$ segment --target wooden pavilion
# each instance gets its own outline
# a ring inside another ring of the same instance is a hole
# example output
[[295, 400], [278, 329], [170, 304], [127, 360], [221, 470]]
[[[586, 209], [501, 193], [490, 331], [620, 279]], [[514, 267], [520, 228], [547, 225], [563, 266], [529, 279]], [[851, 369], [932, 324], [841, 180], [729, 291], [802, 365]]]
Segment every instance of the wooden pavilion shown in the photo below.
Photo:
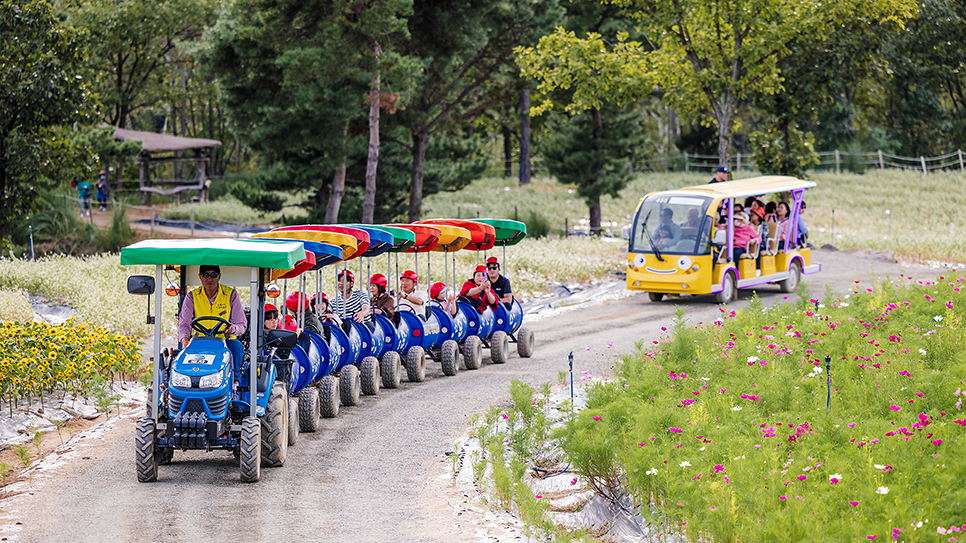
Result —
[[[207, 184], [206, 170], [211, 158], [212, 150], [223, 145], [219, 140], [181, 137], [156, 133], [116, 128], [114, 138], [118, 141], [141, 141], [142, 150], [137, 160], [139, 167], [139, 185], [141, 193], [141, 203], [145, 204], [145, 196], [149, 204], [152, 193], [170, 195], [191, 190], [198, 190], [201, 200], [205, 199]], [[181, 164], [197, 163], [197, 177], [189, 179], [187, 175], [180, 179], [152, 180], [150, 167], [164, 163]], [[195, 156], [179, 156], [177, 154], [193, 150]]]

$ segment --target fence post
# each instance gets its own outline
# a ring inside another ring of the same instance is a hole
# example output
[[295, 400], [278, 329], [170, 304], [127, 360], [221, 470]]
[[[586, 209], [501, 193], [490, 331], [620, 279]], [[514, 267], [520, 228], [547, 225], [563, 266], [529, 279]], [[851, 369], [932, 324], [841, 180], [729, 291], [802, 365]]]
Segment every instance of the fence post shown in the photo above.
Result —
[[194, 238], [195, 232], [195, 231], [194, 208], [191, 208], [190, 213], [190, 226], [191, 238]]
[[836, 174], [840, 174], [840, 154], [839, 150], [835, 150], [835, 156]]
[[568, 223], [569, 219], [567, 218], [565, 218], [565, 222], [564, 237], [568, 237], [569, 235], [569, 225]]
[[884, 170], [884, 166], [883, 153], [881, 150], [878, 150], [878, 154], [879, 164], [880, 170]]
[[150, 234], [153, 238], [154, 235], [155, 219], [155, 207], [152, 203], [151, 210], [151, 221]]
[[957, 152], [960, 166], [961, 172], [964, 171], [964, 166], [963, 153], [961, 149], [960, 148]]
[[920, 159], [923, 173], [927, 173], [926, 165], [925, 160], [923, 156], [920, 156]]
[[237, 223], [236, 228], [236, 238], [237, 240], [240, 236], [240, 233], [242, 222], [240, 219]]
[[741, 152], [737, 153], [736, 171], [740, 172], [741, 170]]
[[688, 152], [687, 154], [686, 150], [683, 154], [684, 158], [684, 162], [685, 170], [686, 173], [689, 173]]

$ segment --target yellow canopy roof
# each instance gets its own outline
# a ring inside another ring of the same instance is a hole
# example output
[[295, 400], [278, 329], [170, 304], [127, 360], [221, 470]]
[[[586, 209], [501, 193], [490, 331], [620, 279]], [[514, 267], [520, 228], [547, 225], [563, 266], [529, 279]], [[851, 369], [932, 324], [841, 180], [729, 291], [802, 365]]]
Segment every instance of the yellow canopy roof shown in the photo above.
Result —
[[343, 250], [343, 260], [351, 259], [357, 251], [358, 241], [355, 237], [345, 234], [331, 232], [311, 230], [287, 230], [285, 231], [272, 231], [253, 234], [251, 238], [286, 239], [294, 239], [320, 242], [340, 246]]
[[462, 249], [471, 242], [471, 234], [469, 230], [465, 228], [440, 224], [432, 224], [431, 226], [440, 230], [440, 234], [437, 245], [431, 250], [435, 252], [454, 252]]
[[815, 182], [788, 176], [760, 176], [745, 179], [687, 187], [683, 187], [680, 191], [695, 192], [714, 197], [737, 198], [811, 188], [816, 186]]

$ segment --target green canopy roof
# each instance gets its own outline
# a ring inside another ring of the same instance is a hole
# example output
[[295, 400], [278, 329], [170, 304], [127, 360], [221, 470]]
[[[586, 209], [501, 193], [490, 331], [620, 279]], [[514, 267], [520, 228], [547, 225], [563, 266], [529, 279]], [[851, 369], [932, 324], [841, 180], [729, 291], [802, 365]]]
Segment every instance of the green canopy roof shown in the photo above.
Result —
[[403, 228], [380, 225], [365, 225], [365, 226], [384, 231], [390, 233], [394, 238], [393, 249], [392, 247], [391, 252], [403, 252], [410, 248], [415, 244], [416, 236], [414, 232]]
[[188, 240], [145, 240], [121, 249], [121, 265], [135, 265], [139, 264], [156, 265], [212, 265], [288, 269], [294, 268], [297, 262], [305, 258], [305, 251], [302, 242], [291, 241], [217, 239], [192, 239]]
[[484, 223], [494, 227], [496, 231], [496, 245], [508, 246], [518, 244], [526, 235], [526, 224], [522, 222], [506, 219], [491, 219], [486, 218], [482, 219], [470, 219], [476, 222]]

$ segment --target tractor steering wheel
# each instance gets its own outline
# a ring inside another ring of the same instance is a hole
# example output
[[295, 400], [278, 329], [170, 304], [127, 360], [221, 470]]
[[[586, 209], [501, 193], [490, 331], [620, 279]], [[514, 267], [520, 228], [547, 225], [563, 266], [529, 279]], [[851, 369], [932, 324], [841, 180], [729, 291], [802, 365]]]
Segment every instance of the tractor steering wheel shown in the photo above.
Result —
[[[204, 316], [193, 319], [191, 323], [191, 328], [195, 331], [202, 334], [206, 337], [215, 337], [219, 335], [227, 335], [229, 328], [233, 325], [228, 321], [220, 317], [208, 316]], [[215, 325], [209, 329], [200, 322], [209, 321], [215, 321]]]

